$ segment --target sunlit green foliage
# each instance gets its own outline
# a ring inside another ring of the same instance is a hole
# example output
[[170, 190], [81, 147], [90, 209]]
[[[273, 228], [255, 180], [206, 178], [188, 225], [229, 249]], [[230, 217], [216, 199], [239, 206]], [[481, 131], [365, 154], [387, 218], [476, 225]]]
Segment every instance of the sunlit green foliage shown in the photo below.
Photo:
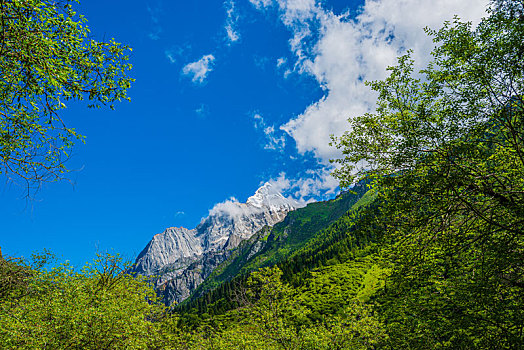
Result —
[[[524, 346], [524, 156], [523, 97], [524, 79], [524, 10], [522, 1], [497, 1], [476, 29], [456, 19], [437, 31], [428, 30], [438, 45], [434, 52], [434, 62], [422, 71], [423, 79], [416, 78], [409, 55], [400, 58], [398, 66], [390, 68], [391, 74], [386, 80], [369, 84], [380, 94], [377, 112], [354, 118], [351, 123], [351, 130], [337, 142], [347, 157], [339, 161], [343, 166], [337, 174], [345, 185], [356, 177], [373, 177], [381, 207], [380, 216], [385, 225], [383, 240], [391, 245], [385, 252], [393, 272], [386, 284], [387, 292], [380, 298], [382, 315], [386, 319], [392, 348], [519, 348]], [[359, 169], [352, 164], [366, 164]]]
[[90, 108], [108, 105], [112, 108], [115, 101], [127, 99], [126, 92], [132, 80], [126, 75], [131, 66], [127, 63], [129, 48], [112, 40], [108, 42], [99, 42], [92, 39], [84, 17], [75, 13], [73, 8], [74, 0], [55, 1], [45, 0], [2, 0], [0, 6], [0, 173], [16, 180], [22, 179], [28, 186], [37, 185], [42, 181], [60, 179], [66, 170], [64, 164], [75, 141], [84, 139], [77, 131], [65, 124], [60, 114], [69, 101], [88, 99]]
[[120, 349], [125, 348], [142, 349], [154, 344], [159, 336], [159, 328], [153, 321], [160, 319], [164, 310], [160, 304], [155, 303], [156, 297], [151, 287], [143, 280], [135, 278], [125, 273], [126, 266], [122, 265], [120, 258], [102, 254], [91, 264], [87, 265], [80, 271], [76, 271], [66, 263], [48, 270], [38, 266], [25, 265], [15, 261], [1, 263], [0, 269], [2, 277], [10, 274], [16, 277], [20, 269], [27, 272], [16, 288], [20, 292], [3, 295], [0, 301], [0, 347], [7, 349], [42, 349], [46, 348], [59, 349]]
[[212, 327], [205, 325], [191, 332], [192, 337], [183, 344], [191, 349], [337, 349], [368, 349], [385, 344], [387, 337], [384, 326], [368, 306], [356, 300], [346, 299], [342, 306], [334, 313], [317, 322], [304, 324], [297, 322], [304, 314], [309, 312], [301, 303], [299, 291], [292, 288], [281, 280], [282, 273], [277, 267], [264, 268], [251, 274], [246, 285], [237, 290], [242, 306], [230, 312], [218, 322], [216, 317]]

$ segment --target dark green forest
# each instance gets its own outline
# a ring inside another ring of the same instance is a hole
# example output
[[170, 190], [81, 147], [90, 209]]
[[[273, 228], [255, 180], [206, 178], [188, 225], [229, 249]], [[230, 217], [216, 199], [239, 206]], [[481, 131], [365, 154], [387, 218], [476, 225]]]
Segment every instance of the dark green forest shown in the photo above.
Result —
[[425, 29], [435, 42], [432, 63], [417, 73], [410, 52], [400, 58], [385, 80], [367, 83], [378, 95], [376, 112], [350, 118], [347, 133], [331, 142], [342, 151], [343, 157], [332, 161], [338, 165], [335, 175], [346, 190], [330, 201], [314, 203], [289, 213], [285, 220], [271, 228], [264, 229], [239, 246], [185, 302], [167, 308], [146, 279], [128, 275], [129, 266], [117, 256], [102, 253], [80, 271], [66, 264], [49, 266], [52, 256], [47, 251], [28, 260], [0, 257], [0, 348], [13, 349], [520, 349], [524, 348], [524, 3], [520, 0], [494, 0], [477, 28], [458, 19], [444, 23], [440, 30]]

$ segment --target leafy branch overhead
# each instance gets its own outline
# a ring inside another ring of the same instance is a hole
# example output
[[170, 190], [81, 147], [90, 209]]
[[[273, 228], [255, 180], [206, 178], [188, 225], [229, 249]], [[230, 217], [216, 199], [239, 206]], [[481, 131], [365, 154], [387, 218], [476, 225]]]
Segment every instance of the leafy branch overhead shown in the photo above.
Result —
[[333, 161], [343, 166], [335, 173], [346, 187], [357, 178], [373, 174], [380, 176], [412, 170], [420, 158], [429, 153], [441, 152], [443, 146], [469, 133], [482, 134], [493, 125], [495, 119], [508, 125], [500, 110], [517, 103], [522, 103], [524, 63], [522, 39], [524, 35], [524, 16], [522, 1], [494, 1], [488, 11], [489, 15], [474, 30], [471, 23], [463, 23], [457, 17], [451, 22], [446, 22], [440, 30], [425, 29], [437, 45], [433, 52], [433, 62], [425, 69], [415, 75], [410, 52], [399, 58], [397, 66], [388, 68], [390, 75], [386, 80], [367, 83], [379, 96], [376, 112], [350, 119], [350, 130], [341, 137], [332, 141], [343, 151], [344, 158]]
[[62, 178], [67, 169], [64, 163], [69, 157], [71, 149], [77, 140], [83, 141], [83, 136], [64, 122], [60, 114], [68, 102], [74, 100], [88, 100], [88, 107], [114, 106], [114, 102], [128, 99], [126, 92], [133, 80], [126, 74], [132, 67], [127, 61], [130, 48], [116, 42], [112, 39], [108, 42], [99, 42], [92, 39], [84, 17], [73, 10], [74, 0], [55, 1], [49, 0], [2, 0], [0, 4], [1, 13], [0, 26], [0, 172], [11, 179], [25, 181], [28, 186], [38, 185], [43, 181], [52, 181]]

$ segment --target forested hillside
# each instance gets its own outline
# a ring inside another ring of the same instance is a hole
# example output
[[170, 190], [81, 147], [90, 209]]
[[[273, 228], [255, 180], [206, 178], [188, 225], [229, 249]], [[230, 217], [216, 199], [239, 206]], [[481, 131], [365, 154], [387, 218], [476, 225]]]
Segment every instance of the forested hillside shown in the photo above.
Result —
[[[195, 300], [207, 292], [220, 286], [220, 290], [230, 290], [229, 285], [219, 286], [223, 282], [233, 284], [251, 272], [262, 267], [271, 266], [287, 260], [305, 246], [319, 240], [323, 240], [319, 235], [334, 222], [356, 205], [367, 190], [367, 186], [363, 183], [354, 188], [354, 193], [342, 193], [335, 199], [330, 201], [310, 203], [306, 207], [290, 212], [283, 221], [271, 228], [267, 227], [240, 245], [225, 262], [218, 266], [206, 280], [193, 294], [191, 300]], [[190, 308], [189, 303], [184, 302], [184, 309]], [[237, 275], [237, 281], [230, 280]], [[207, 297], [200, 300], [212, 297]]]
[[0, 345], [4, 348], [32, 349], [36, 348], [115, 349], [125, 348], [186, 349], [524, 349], [524, 41], [524, 5], [523, 1], [496, 0], [477, 28], [457, 19], [438, 30], [426, 30], [434, 39], [433, 63], [421, 72], [414, 72], [410, 53], [399, 58], [386, 80], [368, 83], [379, 95], [376, 112], [351, 118], [347, 134], [332, 141], [344, 153], [336, 173], [343, 187], [356, 186], [331, 201], [314, 203], [293, 212], [272, 228], [266, 228], [241, 244], [184, 303], [167, 308], [157, 298], [147, 280], [132, 278], [117, 258], [104, 255], [78, 273], [66, 265], [46, 270], [41, 256], [31, 263], [9, 258], [0, 260]]

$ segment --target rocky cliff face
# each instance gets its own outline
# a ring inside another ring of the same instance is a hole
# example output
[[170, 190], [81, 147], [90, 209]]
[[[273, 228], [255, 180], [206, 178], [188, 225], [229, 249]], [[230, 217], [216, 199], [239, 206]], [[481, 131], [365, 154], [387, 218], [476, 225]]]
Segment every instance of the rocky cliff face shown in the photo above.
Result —
[[187, 298], [194, 289], [222, 262], [230, 255], [230, 251], [238, 246], [241, 241], [249, 238], [265, 226], [271, 226], [283, 220], [288, 212], [302, 206], [295, 201], [285, 198], [267, 182], [251, 197], [244, 203], [229, 201], [217, 205], [210, 211], [210, 215], [206, 218], [194, 229], [190, 230], [183, 228], [169, 228], [154, 237], [139, 255], [135, 263], [133, 271], [144, 276], [154, 276], [155, 286], [166, 302], [170, 304], [174, 301], [179, 302]]
[[167, 266], [177, 266], [176, 262], [191, 261], [203, 254], [202, 246], [199, 237], [196, 236], [196, 231], [183, 228], [176, 228], [172, 227], [167, 229], [162, 233], [155, 235], [152, 239], [139, 255], [136, 262], [136, 271], [144, 275], [154, 275], [160, 273], [161, 269]]

